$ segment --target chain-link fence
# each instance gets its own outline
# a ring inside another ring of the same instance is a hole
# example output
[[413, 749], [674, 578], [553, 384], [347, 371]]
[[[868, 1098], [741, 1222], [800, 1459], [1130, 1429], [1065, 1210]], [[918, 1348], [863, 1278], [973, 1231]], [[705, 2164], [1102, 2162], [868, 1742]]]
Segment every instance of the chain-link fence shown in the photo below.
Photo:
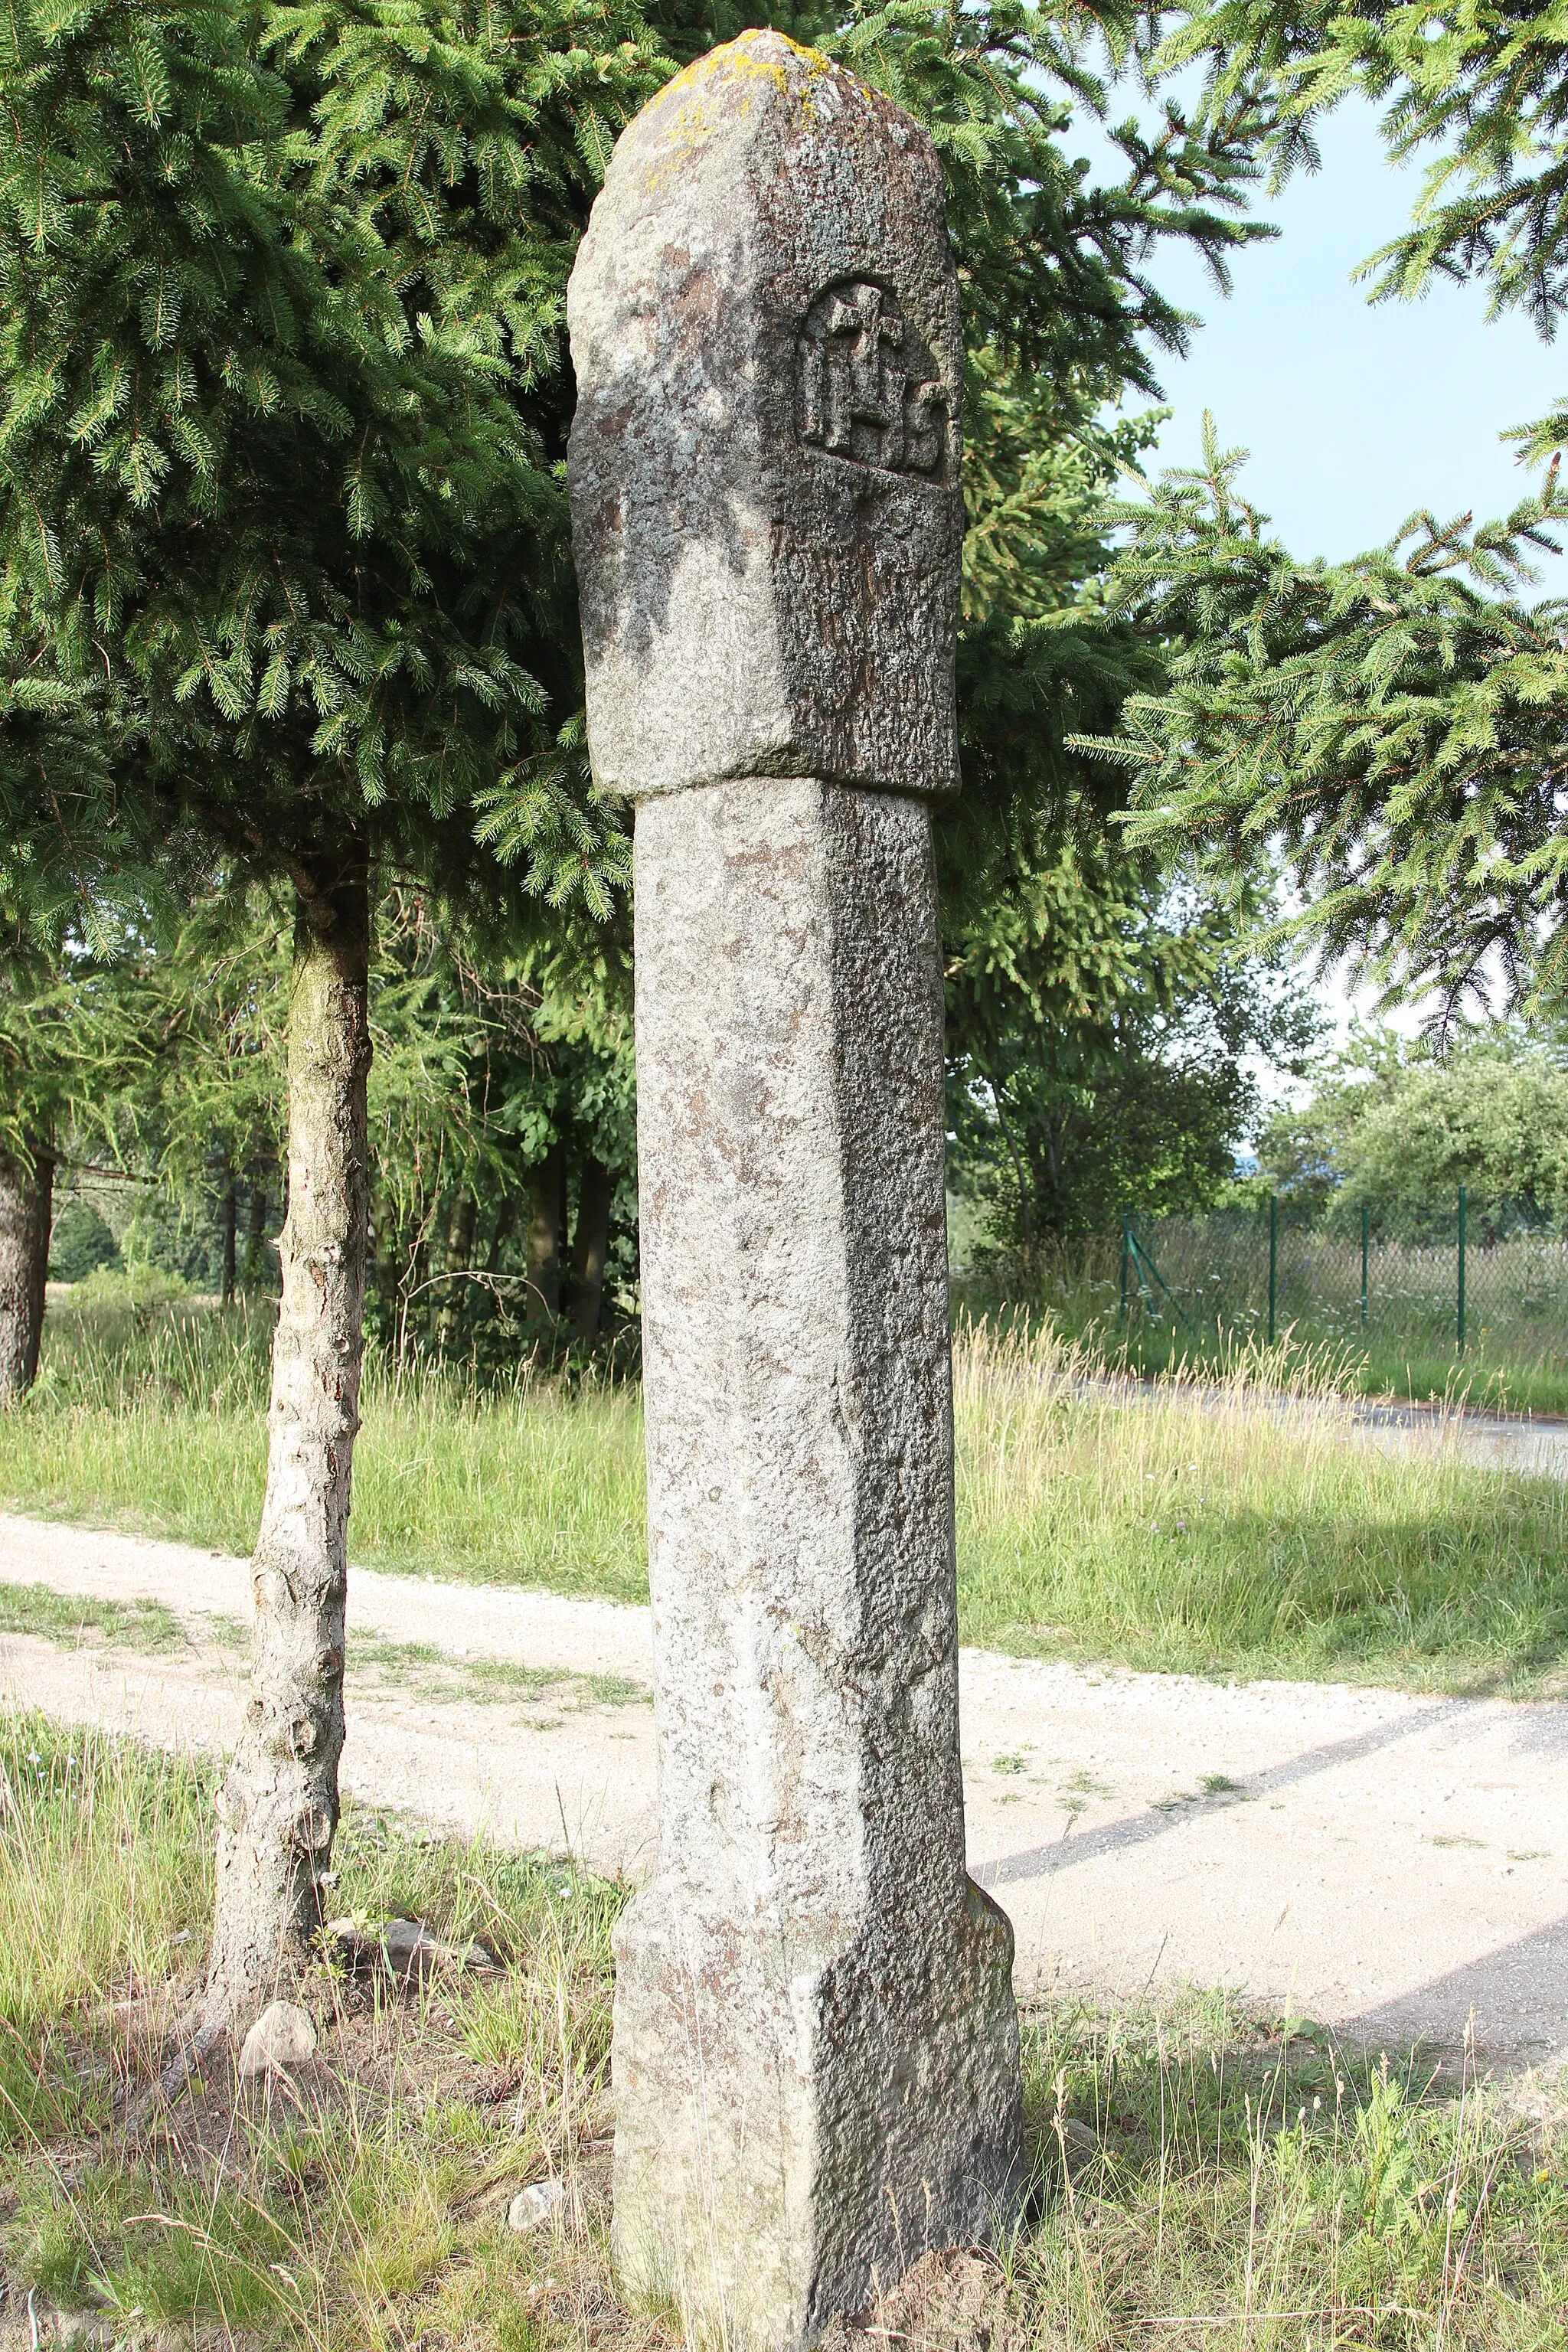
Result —
[[1433, 1202], [1413, 1238], [1381, 1232], [1371, 1213], [1335, 1226], [1299, 1223], [1278, 1198], [1256, 1213], [1155, 1221], [1127, 1217], [1121, 1237], [1118, 1312], [1129, 1333], [1161, 1326], [1173, 1341], [1205, 1349], [1218, 1339], [1275, 1341], [1288, 1331], [1307, 1343], [1352, 1347], [1375, 1358], [1538, 1367], [1568, 1373], [1568, 1235], [1490, 1202], [1479, 1205], [1459, 1192], [1449, 1207]]

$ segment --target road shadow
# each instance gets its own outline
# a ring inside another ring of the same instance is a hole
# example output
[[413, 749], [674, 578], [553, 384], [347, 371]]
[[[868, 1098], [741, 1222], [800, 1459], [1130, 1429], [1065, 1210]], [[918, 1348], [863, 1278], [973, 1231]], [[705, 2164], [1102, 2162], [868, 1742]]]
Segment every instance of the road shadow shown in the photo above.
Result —
[[1476, 2063], [1497, 2071], [1517, 2071], [1546, 2062], [1568, 2051], [1568, 1913], [1527, 1935], [1335, 2025], [1336, 2041], [1363, 2050], [1407, 2051], [1417, 2045], [1446, 2060], [1445, 2072], [1451, 2071], [1464, 2051], [1473, 2019]]
[[[1113, 1853], [1137, 1849], [1218, 1810], [1268, 1795], [1348, 1763], [1357, 1761], [1407, 1738], [1478, 1717], [1478, 1701], [1461, 1697], [1408, 1710], [1399, 1717], [1335, 1741], [1325, 1743], [1238, 1780], [1222, 1794], [1176, 1801], [1074, 1835], [1071, 1819], [1058, 1840], [973, 1868], [972, 1875], [986, 1890], [1047, 1877]], [[1568, 1748], [1568, 1708], [1562, 1708], [1561, 1743]]]

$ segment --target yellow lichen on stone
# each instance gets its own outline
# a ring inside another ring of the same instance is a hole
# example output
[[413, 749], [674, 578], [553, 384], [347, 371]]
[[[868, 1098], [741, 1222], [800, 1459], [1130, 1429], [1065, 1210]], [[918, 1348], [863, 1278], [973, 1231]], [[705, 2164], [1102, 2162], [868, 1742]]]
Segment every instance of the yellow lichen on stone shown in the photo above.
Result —
[[[709, 141], [727, 122], [752, 110], [752, 84], [759, 79], [787, 98], [790, 94], [790, 75], [784, 60], [753, 55], [756, 44], [781, 43], [808, 67], [811, 78], [799, 91], [803, 112], [812, 118], [811, 83], [841, 70], [819, 52], [773, 29], [752, 28], [684, 68], [650, 100], [645, 111], [648, 122], [658, 121], [664, 152], [645, 163], [639, 177], [650, 193], [664, 181], [671, 165], [680, 164]], [[673, 119], [667, 119], [672, 100], [677, 110]]]

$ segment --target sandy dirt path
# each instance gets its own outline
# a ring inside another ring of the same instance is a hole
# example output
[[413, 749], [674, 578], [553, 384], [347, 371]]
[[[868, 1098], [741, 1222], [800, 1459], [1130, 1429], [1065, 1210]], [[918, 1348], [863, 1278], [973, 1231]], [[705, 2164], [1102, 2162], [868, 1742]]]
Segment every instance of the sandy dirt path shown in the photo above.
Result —
[[[1454, 2050], [1472, 2016], [1483, 2053], [1510, 2068], [1568, 2055], [1568, 1705], [1415, 1698], [1377, 1690], [1281, 1683], [1237, 1685], [964, 1654], [961, 1688], [971, 1866], [1015, 1919], [1021, 1988], [1132, 1993], [1190, 1982], [1234, 1987], [1393, 2048], [1420, 2037]], [[655, 1781], [647, 1612], [510, 1588], [465, 1586], [357, 1570], [352, 1583], [347, 1789], [432, 1824], [574, 1855], [598, 1870], [640, 1879], [653, 1865]], [[0, 1685], [12, 1699], [173, 1744], [216, 1749], [233, 1738], [243, 1696], [247, 1563], [180, 1546], [0, 1516], [0, 1583], [45, 1586], [128, 1612], [76, 1639], [22, 1632], [0, 1637]], [[145, 1601], [158, 1601], [180, 1621], [162, 1649], [141, 1651]], [[26, 1622], [26, 1595], [10, 1594], [11, 1615]]]

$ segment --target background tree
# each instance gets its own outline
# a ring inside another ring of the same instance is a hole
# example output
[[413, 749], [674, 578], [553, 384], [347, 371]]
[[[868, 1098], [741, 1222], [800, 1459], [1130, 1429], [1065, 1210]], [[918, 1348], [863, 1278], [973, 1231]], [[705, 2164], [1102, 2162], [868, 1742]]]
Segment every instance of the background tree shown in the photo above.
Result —
[[1424, 1041], [1412, 1045], [1391, 1033], [1362, 1034], [1330, 1068], [1305, 1103], [1276, 1113], [1258, 1139], [1262, 1178], [1333, 1229], [1356, 1234], [1364, 1210], [1373, 1234], [1410, 1241], [1451, 1240], [1457, 1189], [1466, 1186], [1474, 1234], [1483, 1240], [1518, 1224], [1560, 1224], [1568, 1212], [1568, 1068], [1559, 1039], [1531, 1039], [1508, 1029], [1485, 1029], [1458, 1036], [1439, 1058]]
[[[117, 716], [103, 695], [53, 677], [32, 646], [0, 630], [0, 1408], [16, 1402], [36, 1377], [43, 1328], [55, 1171], [63, 1127], [97, 1108], [124, 1081], [141, 1049], [134, 1024], [124, 1020], [105, 972], [160, 885], [149, 848], [115, 799], [107, 761]], [[183, 844], [177, 835], [161, 845], [165, 876], [180, 864]]]
[[[1295, 564], [1236, 487], [1240, 453], [1223, 454], [1212, 435], [1199, 472], [1170, 478], [1148, 509], [1125, 514], [1134, 535], [1116, 596], [1134, 624], [1180, 647], [1167, 688], [1130, 709], [1123, 753], [1138, 779], [1142, 838], [1202, 835], [1216, 871], [1252, 862], [1271, 843], [1310, 903], [1303, 919], [1332, 951], [1349, 950], [1385, 976], [1440, 992], [1444, 1015], [1500, 980], [1505, 1002], [1545, 1003], [1562, 995], [1568, 880], [1563, 784], [1568, 703], [1563, 605], [1524, 602], [1532, 552], [1552, 546], [1566, 509], [1556, 474], [1568, 406], [1518, 433], [1524, 460], [1549, 463], [1541, 490], [1499, 523], [1415, 514], [1382, 546], [1341, 564]], [[1494, 312], [1520, 303], [1550, 338], [1568, 289], [1568, 37], [1549, 10], [1477, 12], [1459, 5], [1281, 8], [1271, 0], [1219, 0], [1184, 20], [1152, 50], [1153, 74], [1205, 60], [1208, 108], [1222, 117], [1238, 91], [1262, 92], [1276, 119], [1263, 139], [1280, 172], [1313, 159], [1312, 121], [1353, 90], [1384, 103], [1383, 133], [1393, 160], [1429, 159], [1409, 227], [1366, 263], [1374, 299], [1417, 297], [1436, 274], [1485, 284]]]
[[1563, 825], [1568, 692], [1561, 605], [1527, 606], [1511, 594], [1568, 509], [1553, 467], [1541, 492], [1493, 524], [1413, 516], [1388, 545], [1339, 563], [1294, 562], [1237, 487], [1245, 452], [1221, 452], [1208, 420], [1204, 467], [1164, 476], [1149, 502], [1119, 509], [1132, 533], [1112, 591], [1116, 608], [1168, 649], [1163, 683], [1125, 704], [1120, 743], [1101, 745], [1135, 782], [1134, 842], [1147, 846], [1198, 832], [1215, 883], [1242, 887], [1275, 856], [1307, 903], [1289, 926], [1383, 973], [1439, 993], [1445, 1019], [1501, 978], [1511, 1001], [1561, 989], [1568, 929], [1568, 846]]
[[[373, 1175], [368, 1326], [402, 1361], [412, 1352], [465, 1353], [481, 1371], [512, 1370], [521, 1348], [548, 1362], [598, 1338], [607, 1281], [616, 1300], [636, 1282], [635, 1110], [629, 992], [620, 921], [553, 949], [520, 950], [451, 924], [429, 896], [400, 882], [379, 898], [374, 920], [368, 999], [374, 1054], [366, 1099]], [[84, 1087], [60, 1136], [66, 1160], [79, 1165], [53, 1270], [74, 1281], [107, 1261], [221, 1295], [234, 1200], [268, 1211], [286, 1123], [290, 918], [279, 892], [213, 886], [165, 929], [142, 928], [111, 965], [90, 967], [99, 1016], [137, 1045], [133, 1060], [84, 1059]], [[548, 1162], [558, 1292], [547, 1315], [530, 1263], [528, 1201]], [[109, 1192], [133, 1201], [107, 1224], [92, 1204]], [[85, 992], [60, 990], [61, 1012], [79, 1020]]]
[[11, 1404], [29, 1388], [37, 1375], [43, 1328], [58, 1119], [68, 1090], [72, 1038], [68, 990], [58, 982], [39, 984], [38, 959], [13, 948], [0, 989], [0, 1066], [4, 1067], [5, 1125], [0, 1133], [0, 1405]]
[[1015, 1278], [1034, 1286], [1039, 1245], [1052, 1236], [1107, 1229], [1125, 1208], [1200, 1207], [1227, 1179], [1258, 1100], [1249, 1056], [1297, 1063], [1309, 1028], [1300, 1003], [1237, 945], [1252, 906], [1190, 887], [1167, 851], [1129, 845], [1116, 820], [1127, 795], [1122, 772], [1083, 756], [1076, 734], [1116, 726], [1127, 699], [1163, 681], [1164, 650], [1106, 602], [1118, 484], [1152, 440], [1152, 418], [1107, 425], [1095, 404], [1095, 378], [1026, 379], [987, 353], [978, 362], [964, 482], [968, 511], [960, 664], [965, 792], [940, 824], [954, 1189], [983, 1204]]
[[574, 1341], [588, 1349], [599, 1336], [607, 1279], [635, 1281], [635, 1104], [629, 992], [621, 920], [552, 948], [448, 935], [404, 893], [378, 949], [372, 999], [378, 1049], [370, 1100], [375, 1161], [374, 1316], [384, 1340], [404, 1359], [411, 1343], [447, 1356], [463, 1349], [483, 1369], [514, 1364], [520, 1348], [553, 1361]]
[[[1108, 1231], [1126, 1211], [1163, 1216], [1210, 1208], [1234, 1176], [1237, 1149], [1260, 1112], [1259, 1061], [1300, 1071], [1315, 1035], [1318, 1019], [1296, 988], [1240, 945], [1233, 912], [1156, 871], [1142, 885], [1124, 871], [1129, 896], [1118, 904], [1095, 877], [1057, 925], [1047, 906], [1037, 910], [1041, 943], [1026, 956], [1023, 982], [999, 985], [963, 1033], [967, 1050], [952, 1056], [950, 1104], [954, 1132], [950, 1161], [953, 1189], [986, 1206], [992, 1237], [1004, 1244], [1028, 1291], [1038, 1281], [1042, 1244]], [[1080, 969], [1075, 955], [1088, 937], [1100, 943], [1100, 963]], [[1060, 901], [1074, 877], [1064, 864], [1051, 878]]]
[[[133, 1078], [100, 1107], [120, 1162], [129, 1172], [155, 1178], [161, 1199], [130, 1220], [120, 1245], [124, 1255], [196, 1279], [229, 1305], [242, 1281], [252, 1291], [273, 1286], [258, 1250], [284, 1131], [289, 927], [275, 891], [226, 889], [218, 874], [160, 936], [152, 932], [114, 978], [122, 1019], [141, 1038], [145, 1053]], [[240, 1254], [239, 1207], [247, 1202], [247, 1247]]]

